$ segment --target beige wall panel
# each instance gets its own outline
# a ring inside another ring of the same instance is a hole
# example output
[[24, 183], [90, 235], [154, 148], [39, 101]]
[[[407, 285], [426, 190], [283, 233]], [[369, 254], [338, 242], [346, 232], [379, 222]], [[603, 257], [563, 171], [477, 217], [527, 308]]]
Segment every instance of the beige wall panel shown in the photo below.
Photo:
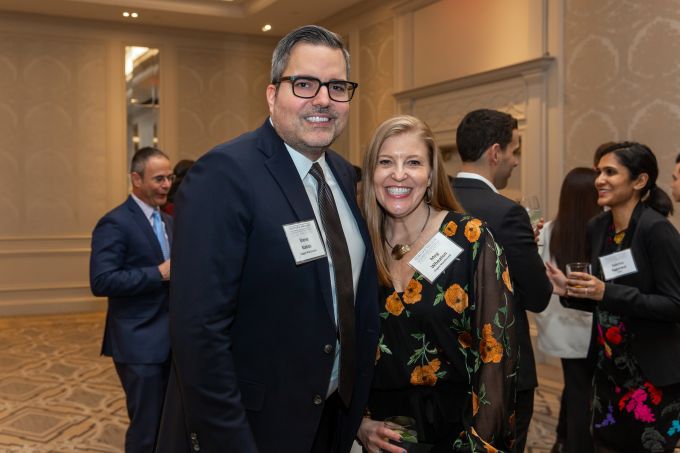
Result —
[[360, 126], [359, 140], [363, 155], [373, 132], [377, 126], [396, 112], [396, 104], [393, 96], [394, 90], [394, 30], [393, 19], [388, 19], [360, 30], [360, 48], [359, 52], [360, 66], [359, 72], [360, 94], [359, 102]]
[[680, 13], [676, 1], [638, 2], [567, 0], [565, 11], [565, 62], [566, 66], [565, 105], [565, 136], [566, 142], [565, 171], [580, 165], [591, 166], [594, 149], [605, 141], [635, 140], [649, 145], [656, 155], [661, 169], [658, 184], [667, 191], [676, 154], [680, 151], [677, 131], [680, 120]]
[[0, 237], [11, 235], [69, 235], [88, 233], [99, 213], [106, 207], [106, 149], [104, 145], [106, 134], [106, 103], [102, 94], [106, 92], [106, 42], [93, 39], [76, 39], [58, 36], [27, 35], [15, 32], [1, 32], [0, 37], [0, 67], [3, 74], [0, 78], [0, 124], [4, 124], [0, 136], [0, 155], [3, 189], [0, 204], [8, 213], [0, 222]]
[[269, 80], [270, 61], [272, 49], [251, 49], [251, 53], [241, 52], [230, 52], [220, 49], [200, 49], [180, 48], [177, 55], [178, 67], [178, 138], [179, 158], [188, 158], [195, 159], [216, 145], [234, 138], [239, 135], [260, 126], [269, 113], [266, 101], [265, 93]]
[[542, 0], [442, 0], [415, 11], [413, 19], [413, 86], [418, 87], [482, 72], [541, 57], [544, 50], [544, 43], [540, 20], [532, 20], [535, 14], [542, 14]]

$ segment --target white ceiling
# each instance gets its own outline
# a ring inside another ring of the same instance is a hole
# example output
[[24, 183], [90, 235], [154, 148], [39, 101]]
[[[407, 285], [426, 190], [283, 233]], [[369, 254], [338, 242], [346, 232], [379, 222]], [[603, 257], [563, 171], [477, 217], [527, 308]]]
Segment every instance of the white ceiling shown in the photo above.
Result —
[[[364, 0], [172, 0], [0, 0], [0, 10], [110, 21], [115, 22], [177, 27], [244, 34], [252, 34], [281, 36], [297, 26], [318, 22]], [[139, 15], [138, 19], [125, 18], [121, 15], [125, 11], [136, 11]], [[266, 34], [261, 31], [264, 24], [272, 24], [272, 30]]]

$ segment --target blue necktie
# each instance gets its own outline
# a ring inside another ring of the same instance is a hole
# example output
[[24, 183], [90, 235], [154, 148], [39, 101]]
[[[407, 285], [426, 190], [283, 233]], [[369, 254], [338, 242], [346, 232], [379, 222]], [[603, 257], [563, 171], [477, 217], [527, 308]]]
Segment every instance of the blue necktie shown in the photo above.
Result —
[[169, 249], [165, 234], [164, 225], [161, 219], [160, 213], [157, 210], [152, 213], [153, 225], [153, 229], [161, 247], [162, 253], [165, 260], [169, 259]]

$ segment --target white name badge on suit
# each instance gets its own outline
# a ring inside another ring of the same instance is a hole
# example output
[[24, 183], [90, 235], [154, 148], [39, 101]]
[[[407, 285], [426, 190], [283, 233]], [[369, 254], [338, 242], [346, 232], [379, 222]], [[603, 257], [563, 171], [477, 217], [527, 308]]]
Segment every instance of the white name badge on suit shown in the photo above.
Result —
[[298, 265], [311, 261], [322, 258], [326, 256], [326, 252], [323, 241], [315, 220], [304, 221], [282, 225], [285, 234], [295, 262]]
[[463, 249], [439, 231], [424, 246], [408, 264], [421, 274], [429, 283], [433, 283], [439, 275], [448, 268], [463, 250]]
[[599, 257], [600, 264], [606, 281], [612, 280], [616, 278], [635, 273], [638, 271], [632, 254], [630, 249], [624, 250], [607, 255]]

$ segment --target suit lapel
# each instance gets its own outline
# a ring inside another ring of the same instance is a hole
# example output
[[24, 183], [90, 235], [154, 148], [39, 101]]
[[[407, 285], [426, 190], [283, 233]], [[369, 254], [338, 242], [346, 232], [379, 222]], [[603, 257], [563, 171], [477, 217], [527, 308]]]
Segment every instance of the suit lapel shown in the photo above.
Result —
[[[308, 196], [299, 174], [282, 140], [275, 132], [268, 119], [260, 130], [258, 147], [268, 158], [265, 162], [265, 166], [275, 180], [296, 216], [298, 221], [304, 221], [316, 218]], [[324, 302], [331, 320], [335, 323], [335, 318], [330, 281], [329, 263], [327, 259], [317, 259], [311, 263], [316, 270]]]
[[594, 257], [591, 263], [592, 267], [593, 275], [599, 278], [603, 278], [599, 259], [598, 259], [602, 252], [607, 232], [607, 226], [611, 217], [611, 213], [605, 213], [601, 215], [601, 217], [596, 219], [591, 230], [593, 235], [591, 239], [592, 248], [590, 255]]
[[130, 195], [126, 201], [127, 206], [131, 213], [133, 219], [145, 236], [158, 259], [160, 263], [164, 261], [163, 254], [157, 238], [148, 220], [141, 209]]

